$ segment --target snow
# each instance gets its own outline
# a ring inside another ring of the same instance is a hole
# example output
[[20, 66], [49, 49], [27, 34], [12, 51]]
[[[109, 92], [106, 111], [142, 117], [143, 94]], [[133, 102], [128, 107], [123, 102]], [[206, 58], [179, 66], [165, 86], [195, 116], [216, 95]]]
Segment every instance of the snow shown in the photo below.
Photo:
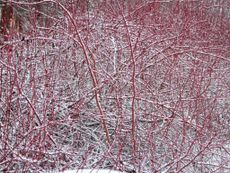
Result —
[[125, 173], [123, 172], [113, 170], [105, 169], [79, 169], [77, 170], [67, 170], [63, 172], [60, 173]]

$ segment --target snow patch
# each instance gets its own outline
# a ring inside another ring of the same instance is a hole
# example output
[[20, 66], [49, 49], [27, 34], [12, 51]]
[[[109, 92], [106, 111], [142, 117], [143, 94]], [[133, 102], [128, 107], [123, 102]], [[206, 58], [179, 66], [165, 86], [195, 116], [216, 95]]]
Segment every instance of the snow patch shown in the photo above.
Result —
[[63, 172], [59, 172], [62, 173], [125, 173], [123, 172], [113, 170], [105, 169], [79, 169], [77, 170], [67, 170]]

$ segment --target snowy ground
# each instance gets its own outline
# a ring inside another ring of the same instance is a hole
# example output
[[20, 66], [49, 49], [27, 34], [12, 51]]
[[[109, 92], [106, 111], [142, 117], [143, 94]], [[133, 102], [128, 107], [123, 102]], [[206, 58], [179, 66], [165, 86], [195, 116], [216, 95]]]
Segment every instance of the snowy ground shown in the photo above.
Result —
[[79, 169], [77, 170], [67, 170], [63, 172], [60, 173], [125, 173], [123, 172], [113, 170], [105, 169]]

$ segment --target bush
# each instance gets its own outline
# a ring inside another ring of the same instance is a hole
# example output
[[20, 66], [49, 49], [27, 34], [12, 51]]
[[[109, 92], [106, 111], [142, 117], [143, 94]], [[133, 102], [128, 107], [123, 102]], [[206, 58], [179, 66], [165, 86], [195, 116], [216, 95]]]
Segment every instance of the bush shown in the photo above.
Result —
[[[106, 1], [102, 0], [94, 1], [51, 1], [11, 1], [7, 3], [7, 8], [13, 9], [11, 16], [7, 21], [16, 20], [17, 25], [3, 25], [6, 15], [3, 11], [6, 6], [2, 6], [1, 15], [2, 35], [0, 69], [0, 172], [42, 172], [81, 168], [111, 168], [123, 171], [132, 170], [139, 172], [226, 172], [230, 169], [229, 161], [229, 96], [229, 49], [229, 3], [225, 1], [148, 1]], [[13, 16], [17, 14], [17, 21]]]

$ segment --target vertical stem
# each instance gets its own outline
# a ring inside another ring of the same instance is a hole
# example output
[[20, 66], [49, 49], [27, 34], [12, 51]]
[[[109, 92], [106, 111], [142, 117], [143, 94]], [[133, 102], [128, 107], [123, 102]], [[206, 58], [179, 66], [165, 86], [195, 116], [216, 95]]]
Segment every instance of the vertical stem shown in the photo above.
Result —
[[128, 44], [130, 51], [130, 55], [132, 62], [133, 67], [132, 70], [132, 79], [131, 77], [132, 85], [132, 90], [133, 94], [131, 106], [132, 108], [132, 123], [131, 121], [132, 125], [132, 137], [133, 153], [135, 159], [136, 143], [136, 131], [135, 124], [136, 120], [135, 109], [136, 90], [135, 81], [136, 68], [136, 64], [134, 54], [132, 45], [131, 40], [130, 32], [128, 27], [127, 22], [123, 14], [122, 15], [122, 16], [124, 23], [127, 34]]

